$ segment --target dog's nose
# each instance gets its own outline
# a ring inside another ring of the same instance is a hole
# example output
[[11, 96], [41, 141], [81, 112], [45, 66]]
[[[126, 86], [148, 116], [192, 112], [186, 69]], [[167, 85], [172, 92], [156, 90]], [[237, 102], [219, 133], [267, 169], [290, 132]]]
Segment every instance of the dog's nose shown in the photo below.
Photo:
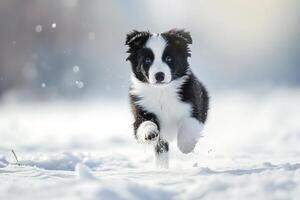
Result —
[[155, 74], [155, 78], [157, 81], [158, 82], [162, 82], [164, 80], [165, 76], [166, 75], [162, 72], [159, 72]]

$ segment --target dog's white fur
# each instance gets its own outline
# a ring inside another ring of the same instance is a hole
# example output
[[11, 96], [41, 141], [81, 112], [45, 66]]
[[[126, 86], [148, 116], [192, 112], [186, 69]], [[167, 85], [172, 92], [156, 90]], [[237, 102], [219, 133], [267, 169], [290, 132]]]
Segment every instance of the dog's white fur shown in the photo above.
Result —
[[[174, 140], [177, 136], [177, 144], [180, 150], [184, 153], [188, 153], [193, 150], [200, 136], [203, 126], [203, 124], [191, 117], [191, 105], [180, 100], [179, 98], [178, 91], [183, 83], [184, 83], [187, 77], [185, 76], [173, 81], [168, 84], [161, 86], [157, 86], [139, 81], [133, 74], [132, 76], [132, 84], [130, 93], [139, 97], [141, 99], [136, 103], [146, 110], [155, 114], [160, 122], [160, 127], [159, 136], [160, 138], [169, 142]], [[137, 131], [137, 135], [141, 138], [139, 142], [145, 142], [144, 138], [152, 131], [157, 129], [157, 126], [152, 121], [146, 121], [141, 124]]]
[[145, 46], [155, 52], [155, 57], [153, 62], [149, 70], [149, 81], [151, 84], [155, 84], [156, 83], [155, 74], [159, 72], [163, 72], [165, 75], [165, 77], [162, 83], [168, 83], [170, 82], [172, 77], [171, 75], [171, 71], [168, 65], [162, 61], [162, 57], [164, 50], [166, 46], [166, 42], [164, 38], [160, 35], [158, 34], [154, 34], [154, 35], [150, 37]]
[[204, 125], [198, 121], [194, 118], [190, 117], [188, 117], [181, 120], [181, 123], [178, 130], [177, 139], [177, 145], [181, 152], [185, 153], [189, 153], [193, 151], [201, 135], [203, 128]]
[[155, 154], [155, 163], [158, 168], [168, 168], [169, 166], [169, 153], [167, 152], [162, 152], [164, 153], [160, 153], [158, 156], [155, 152], [154, 156]]

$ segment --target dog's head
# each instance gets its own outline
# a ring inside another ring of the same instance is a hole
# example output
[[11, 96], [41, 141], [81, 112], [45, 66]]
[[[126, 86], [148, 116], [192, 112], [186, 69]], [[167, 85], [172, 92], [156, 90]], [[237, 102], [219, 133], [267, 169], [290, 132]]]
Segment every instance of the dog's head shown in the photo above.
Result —
[[183, 30], [173, 29], [172, 30], [159, 34], [153, 34], [149, 32], [144, 31], [140, 32], [135, 30], [127, 34], [126, 43], [129, 47], [127, 52], [130, 54], [127, 59], [131, 62], [133, 72], [136, 78], [143, 82], [155, 85], [162, 85], [170, 83], [170, 82], [187, 74], [188, 72], [188, 58], [191, 54], [190, 53], [189, 44], [192, 44], [192, 39], [189, 32]]

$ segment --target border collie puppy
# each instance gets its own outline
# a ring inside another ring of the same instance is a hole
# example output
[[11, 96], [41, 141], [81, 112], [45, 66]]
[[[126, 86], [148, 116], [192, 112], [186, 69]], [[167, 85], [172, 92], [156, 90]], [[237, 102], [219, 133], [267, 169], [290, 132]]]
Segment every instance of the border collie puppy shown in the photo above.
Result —
[[205, 88], [197, 79], [189, 67], [188, 58], [191, 56], [189, 46], [193, 42], [189, 32], [177, 29], [172, 30], [159, 34], [154, 34], [144, 31], [140, 32], [135, 30], [127, 34], [126, 43], [129, 47], [128, 51], [129, 55], [127, 59], [130, 61], [132, 69], [130, 93], [130, 98], [132, 110], [134, 117], [134, 136], [139, 143], [149, 144], [153, 145], [156, 163], [158, 167], [168, 168], [168, 160], [169, 142], [177, 138], [177, 145], [181, 152], [186, 154], [192, 152], [200, 136], [207, 117], [209, 97]]

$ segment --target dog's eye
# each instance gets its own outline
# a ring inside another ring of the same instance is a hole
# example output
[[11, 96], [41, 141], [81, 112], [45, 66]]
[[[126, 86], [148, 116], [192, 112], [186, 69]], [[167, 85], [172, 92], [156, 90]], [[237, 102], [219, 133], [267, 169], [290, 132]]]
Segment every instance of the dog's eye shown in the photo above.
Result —
[[152, 59], [148, 57], [146, 57], [144, 61], [146, 65], [147, 64], [151, 64], [152, 63]]
[[172, 62], [172, 58], [170, 56], [166, 56], [165, 59], [166, 62], [168, 63]]

